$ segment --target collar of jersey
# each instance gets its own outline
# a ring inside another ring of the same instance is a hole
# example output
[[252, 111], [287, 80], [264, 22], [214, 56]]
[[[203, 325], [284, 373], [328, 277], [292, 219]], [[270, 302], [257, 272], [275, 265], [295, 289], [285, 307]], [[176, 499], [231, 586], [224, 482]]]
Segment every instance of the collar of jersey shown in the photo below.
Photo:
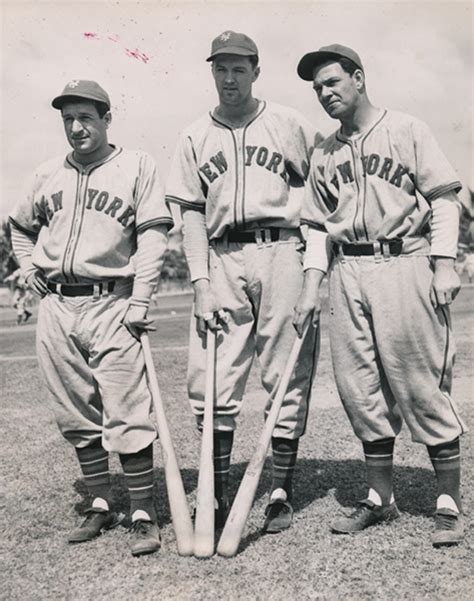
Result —
[[252, 123], [262, 114], [266, 107], [266, 101], [262, 101], [257, 99], [258, 101], [258, 105], [257, 110], [252, 117], [250, 117], [248, 121], [239, 126], [232, 125], [231, 123], [224, 120], [220, 118], [215, 115], [215, 109], [209, 113], [211, 119], [219, 124], [231, 129], [246, 128]]
[[112, 152], [104, 158], [86, 165], [83, 165], [74, 160], [73, 156], [73, 152], [69, 153], [66, 158], [67, 162], [72, 166], [79, 171], [84, 172], [89, 172], [94, 169], [112, 160], [119, 154], [122, 152], [122, 148], [114, 145], [110, 144], [113, 148]]
[[337, 131], [336, 136], [338, 140], [345, 142], [351, 142], [356, 140], [358, 141], [363, 139], [367, 137], [378, 125], [385, 117], [387, 113], [387, 109], [384, 109], [381, 115], [376, 118], [372, 123], [361, 132], [355, 136], [348, 136], [344, 135], [342, 131], [342, 127]]

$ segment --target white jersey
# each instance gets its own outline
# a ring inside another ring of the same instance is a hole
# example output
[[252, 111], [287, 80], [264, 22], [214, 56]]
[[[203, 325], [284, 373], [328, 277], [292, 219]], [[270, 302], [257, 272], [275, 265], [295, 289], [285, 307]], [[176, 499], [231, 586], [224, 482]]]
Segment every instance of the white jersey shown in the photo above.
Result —
[[332, 241], [352, 243], [423, 235], [428, 232], [431, 213], [431, 202], [447, 192], [461, 190], [461, 185], [455, 172], [446, 159], [429, 129], [423, 122], [409, 115], [393, 111], [384, 111], [371, 127], [356, 138], [346, 138], [340, 130], [331, 135], [313, 153], [302, 215], [302, 223], [327, 231]]
[[37, 169], [23, 199], [19, 202], [10, 218], [13, 225], [31, 238], [37, 241], [32, 255], [33, 264], [44, 273], [47, 278], [61, 283], [74, 283], [101, 279], [105, 280], [133, 276], [132, 256], [136, 249], [136, 232], [164, 223], [172, 228], [173, 222], [156, 169], [154, 161], [148, 154], [116, 147], [105, 159], [85, 166], [80, 165], [73, 159], [72, 154], [46, 162]]
[[172, 165], [167, 185], [167, 200], [188, 208], [205, 211], [209, 240], [221, 237], [228, 228], [284, 227], [297, 228], [300, 224], [301, 199], [299, 194], [290, 195], [290, 188], [303, 186], [308, 173], [310, 158], [316, 139], [322, 139], [313, 126], [295, 110], [272, 103], [259, 101], [258, 112], [252, 120], [240, 128], [232, 127], [220, 119], [213, 113], [206, 114], [182, 133]]

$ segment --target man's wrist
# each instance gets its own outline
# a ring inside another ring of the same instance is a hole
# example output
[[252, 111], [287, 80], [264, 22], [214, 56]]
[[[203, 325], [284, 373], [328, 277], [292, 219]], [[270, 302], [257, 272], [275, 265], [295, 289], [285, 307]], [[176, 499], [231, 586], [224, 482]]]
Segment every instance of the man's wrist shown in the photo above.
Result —
[[194, 288], [195, 291], [207, 290], [209, 288], [210, 284], [210, 280], [207, 278], [202, 277], [198, 279], [193, 281], [192, 284]]
[[436, 270], [441, 269], [453, 269], [454, 267], [455, 259], [451, 257], [439, 256], [432, 256], [433, 263]]

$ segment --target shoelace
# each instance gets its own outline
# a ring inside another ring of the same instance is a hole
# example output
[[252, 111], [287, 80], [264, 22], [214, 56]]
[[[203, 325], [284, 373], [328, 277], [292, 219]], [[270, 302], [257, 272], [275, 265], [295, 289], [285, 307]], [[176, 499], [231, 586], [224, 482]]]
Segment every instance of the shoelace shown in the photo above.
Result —
[[288, 513], [290, 512], [290, 508], [286, 503], [280, 502], [276, 502], [272, 503], [269, 507], [268, 514], [271, 517], [276, 517], [279, 513], [283, 512], [284, 513]]
[[142, 520], [137, 520], [133, 522], [132, 523], [129, 529], [130, 531], [138, 534], [142, 534], [144, 535], [148, 533], [149, 526], [151, 525], [151, 522], [146, 521]]
[[456, 525], [457, 521], [457, 516], [450, 515], [438, 513], [435, 517], [435, 525], [436, 529], [449, 530], [455, 530]]
[[365, 513], [372, 510], [374, 508], [366, 502], [365, 501], [361, 501], [358, 505], [356, 510], [354, 512], [351, 517], [356, 518]]
[[86, 514], [87, 514], [82, 524], [82, 526], [84, 526], [95, 519], [96, 519], [96, 516], [100, 515], [104, 515], [104, 512], [100, 511], [96, 511], [93, 509], [90, 509], [86, 510]]

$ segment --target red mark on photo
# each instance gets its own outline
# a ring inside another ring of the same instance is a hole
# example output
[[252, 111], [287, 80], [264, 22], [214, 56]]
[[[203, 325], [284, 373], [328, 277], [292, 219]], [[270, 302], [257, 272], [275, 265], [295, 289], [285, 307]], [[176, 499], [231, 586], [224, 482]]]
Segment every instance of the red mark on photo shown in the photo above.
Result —
[[[124, 47], [125, 52], [129, 57], [134, 58], [141, 61], [146, 64], [151, 60], [151, 57], [143, 52], [136, 48], [134, 50]], [[86, 39], [92, 39], [97, 40], [101, 39], [98, 33], [94, 32], [84, 32], [83, 35]], [[106, 39], [115, 43], [119, 42], [119, 37], [117, 33], [112, 35], [107, 35]]]
[[126, 48], [125, 47], [125, 51], [127, 55], [138, 60], [140, 60], [146, 64], [150, 59], [146, 54], [137, 49], [133, 50]]

